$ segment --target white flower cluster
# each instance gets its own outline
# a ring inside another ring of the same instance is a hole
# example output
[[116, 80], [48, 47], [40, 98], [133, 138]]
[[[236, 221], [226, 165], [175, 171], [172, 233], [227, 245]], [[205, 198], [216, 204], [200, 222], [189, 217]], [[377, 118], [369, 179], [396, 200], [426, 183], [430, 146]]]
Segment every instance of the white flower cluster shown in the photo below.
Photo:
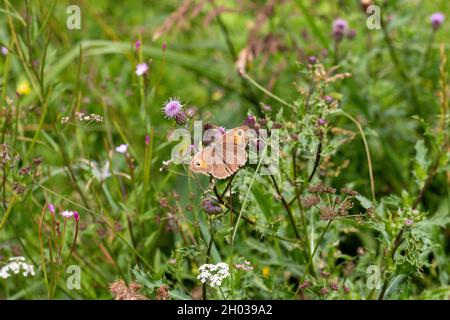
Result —
[[205, 264], [199, 267], [200, 274], [197, 278], [203, 283], [208, 283], [212, 287], [220, 286], [225, 278], [230, 276], [229, 270], [229, 266], [225, 263], [219, 263], [215, 264]]
[[80, 121], [88, 121], [103, 122], [103, 117], [99, 115], [95, 114], [91, 113], [93, 114], [88, 115], [82, 112], [75, 112], [75, 117]]
[[[103, 117], [99, 115], [93, 113], [91, 114], [86, 114], [82, 112], [75, 112], [75, 118], [80, 121], [83, 122], [87, 122], [91, 121], [99, 123], [103, 122]], [[65, 116], [61, 118], [61, 124], [65, 124], [69, 122], [70, 118], [69, 116]]]
[[12, 275], [16, 275], [20, 273], [22, 270], [22, 275], [26, 277], [30, 275], [34, 276], [35, 274], [33, 265], [28, 264], [24, 262], [25, 258], [21, 256], [16, 256], [18, 257], [13, 257], [9, 258], [9, 263], [0, 269], [0, 278], [6, 279], [10, 277]]

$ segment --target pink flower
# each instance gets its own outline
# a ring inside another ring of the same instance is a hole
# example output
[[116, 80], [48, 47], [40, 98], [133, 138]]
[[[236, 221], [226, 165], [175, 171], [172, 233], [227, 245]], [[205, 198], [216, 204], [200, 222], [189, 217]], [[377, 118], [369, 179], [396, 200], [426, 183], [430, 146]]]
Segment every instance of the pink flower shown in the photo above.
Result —
[[336, 41], [341, 41], [343, 37], [347, 31], [348, 27], [348, 24], [346, 20], [339, 18], [335, 20], [334, 21], [332, 27], [332, 34]]
[[53, 204], [49, 203], [48, 206], [48, 208], [51, 214], [54, 215], [55, 213], [55, 208]]
[[246, 260], [243, 264], [235, 264], [236, 269], [240, 269], [244, 271], [252, 271], [254, 268], [249, 261]]
[[166, 118], [175, 118], [182, 110], [183, 106], [180, 100], [176, 98], [170, 98], [169, 101], [167, 101], [162, 109], [164, 114]]
[[73, 214], [75, 221], [79, 221], [80, 217], [78, 212], [76, 211], [75, 210]]
[[149, 69], [148, 65], [145, 63], [141, 63], [136, 66], [136, 74], [137, 76], [141, 76], [147, 73]]
[[149, 135], [146, 135], [145, 138], [145, 145], [149, 145], [150, 143], [150, 139]]
[[431, 24], [433, 29], [436, 30], [442, 25], [445, 19], [445, 15], [440, 12], [433, 13], [430, 17]]
[[135, 47], [137, 51], [140, 47], [141, 45], [141, 44], [140, 40], [138, 40], [135, 42]]
[[1, 52], [5, 57], [8, 53], [8, 49], [7, 48], [2, 46], [1, 48]]

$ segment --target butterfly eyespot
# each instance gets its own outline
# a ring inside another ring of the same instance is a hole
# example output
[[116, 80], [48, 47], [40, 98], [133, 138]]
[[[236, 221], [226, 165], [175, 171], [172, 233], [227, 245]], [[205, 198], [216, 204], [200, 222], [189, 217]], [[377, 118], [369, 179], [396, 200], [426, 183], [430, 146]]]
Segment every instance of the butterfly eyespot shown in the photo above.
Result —
[[200, 166], [200, 162], [197, 161], [195, 164], [196, 166]]

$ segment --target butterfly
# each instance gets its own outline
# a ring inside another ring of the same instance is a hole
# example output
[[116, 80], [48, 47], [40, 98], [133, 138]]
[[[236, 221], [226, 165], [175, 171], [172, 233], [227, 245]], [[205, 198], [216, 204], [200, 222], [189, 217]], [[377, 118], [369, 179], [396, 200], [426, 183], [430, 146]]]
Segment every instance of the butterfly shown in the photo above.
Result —
[[248, 156], [246, 149], [249, 139], [248, 135], [249, 129], [246, 125], [228, 130], [223, 135], [217, 134], [215, 141], [195, 154], [190, 163], [190, 170], [195, 173], [200, 173], [212, 176], [217, 179], [224, 179], [230, 176], [239, 170], [247, 161]]

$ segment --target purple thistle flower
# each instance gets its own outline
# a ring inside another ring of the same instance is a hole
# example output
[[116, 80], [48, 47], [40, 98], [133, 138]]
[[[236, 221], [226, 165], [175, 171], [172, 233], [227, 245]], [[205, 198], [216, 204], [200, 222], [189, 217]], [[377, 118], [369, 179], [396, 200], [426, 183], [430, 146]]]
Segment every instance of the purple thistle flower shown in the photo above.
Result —
[[346, 20], [339, 18], [335, 20], [334, 21], [332, 27], [332, 34], [336, 41], [341, 41], [347, 31], [348, 27], [348, 24]]
[[249, 127], [250, 128], [254, 128], [256, 124], [256, 119], [253, 115], [249, 115], [244, 121], [243, 123], [244, 125]]
[[178, 125], [182, 125], [186, 124], [187, 121], [187, 117], [184, 111], [180, 110], [175, 116], [174, 118], [176, 122]]
[[312, 65], [316, 64], [318, 61], [318, 59], [314, 56], [309, 56], [308, 58], [308, 62]]
[[327, 123], [325, 119], [321, 118], [320, 117], [317, 121], [317, 125], [319, 126], [323, 126]]
[[329, 105], [333, 102], [333, 98], [332, 97], [327, 95], [327, 96], [324, 97], [324, 99], [325, 103]]
[[162, 109], [164, 114], [166, 118], [174, 118], [176, 117], [178, 113], [182, 112], [183, 105], [182, 105], [181, 101], [177, 98], [170, 98], [169, 101], [167, 101]]
[[436, 12], [430, 16], [430, 21], [433, 29], [436, 30], [442, 25], [445, 19], [445, 18], [444, 14], [440, 12]]

